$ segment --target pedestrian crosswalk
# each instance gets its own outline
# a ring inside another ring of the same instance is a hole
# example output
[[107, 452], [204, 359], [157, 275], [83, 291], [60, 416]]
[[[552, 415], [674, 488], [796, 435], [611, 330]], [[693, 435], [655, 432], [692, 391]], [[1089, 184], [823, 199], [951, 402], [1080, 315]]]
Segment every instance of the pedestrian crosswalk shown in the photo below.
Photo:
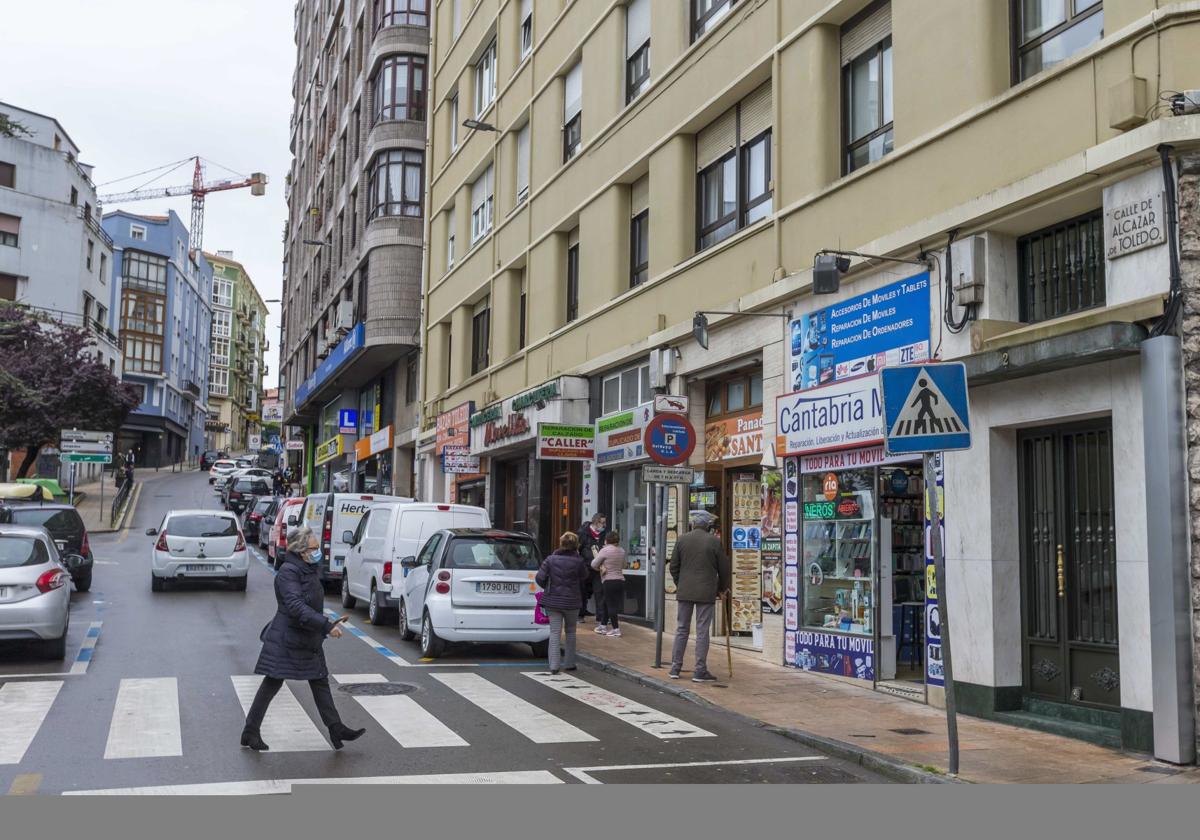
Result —
[[[362, 726], [363, 714], [355, 714], [350, 700], [401, 749], [495, 748], [499, 739], [517, 737], [521, 742], [547, 745], [592, 743], [641, 733], [659, 740], [713, 736], [711, 732], [573, 676], [521, 671], [532, 682], [514, 681], [508, 687], [477, 673], [465, 670], [432, 674], [418, 691], [410, 685], [370, 685], [389, 682], [382, 673], [331, 674], [336, 699], [347, 721]], [[228, 726], [230, 716], [247, 714], [263, 677], [255, 675], [232, 675], [224, 690], [207, 690], [204, 703], [181, 706], [179, 677], [121, 679], [110, 710], [91, 708], [96, 720], [109, 719], [103, 754], [104, 761], [181, 757], [212, 738], [213, 725]], [[55, 703], [63, 704], [63, 679], [4, 683], [0, 690], [0, 766], [22, 764], [36, 749], [39, 737], [52, 738], [63, 729], [53, 726]], [[300, 697], [309, 693], [303, 683], [284, 683], [272, 702], [262, 724], [261, 735], [274, 753], [332, 751], [325, 727]], [[633, 728], [607, 726], [598, 711]], [[189, 744], [188, 732], [204, 731]], [[225, 735], [235, 745], [237, 732]], [[564, 694], [577, 702], [562, 702]], [[471, 707], [483, 714], [466, 714]], [[487, 726], [489, 720], [503, 725]]]

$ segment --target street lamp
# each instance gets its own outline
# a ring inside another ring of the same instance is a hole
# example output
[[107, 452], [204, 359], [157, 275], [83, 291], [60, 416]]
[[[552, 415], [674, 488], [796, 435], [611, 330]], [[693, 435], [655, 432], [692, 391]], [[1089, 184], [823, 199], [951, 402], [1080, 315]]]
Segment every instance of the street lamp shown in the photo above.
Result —
[[319, 240], [305, 239], [301, 241], [304, 244], [310, 245], [318, 247], [329, 247], [331, 243]]
[[473, 119], [465, 119], [462, 124], [466, 128], [474, 130], [483, 131], [497, 132], [498, 130], [495, 126], [489, 123]]
[[914, 260], [833, 249], [822, 249], [814, 256], [812, 289], [814, 295], [829, 294], [836, 294], [840, 287], [840, 276], [850, 270], [850, 257], [917, 265], [929, 268], [929, 259]]

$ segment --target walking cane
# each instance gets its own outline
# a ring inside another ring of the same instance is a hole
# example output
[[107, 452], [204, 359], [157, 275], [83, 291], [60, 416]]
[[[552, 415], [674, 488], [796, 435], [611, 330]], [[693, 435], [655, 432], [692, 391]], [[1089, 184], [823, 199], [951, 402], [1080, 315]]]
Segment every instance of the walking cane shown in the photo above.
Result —
[[730, 679], [733, 674], [732, 664], [731, 641], [731, 595], [728, 592], [723, 600], [725, 611], [726, 644], [727, 652], [727, 663]]

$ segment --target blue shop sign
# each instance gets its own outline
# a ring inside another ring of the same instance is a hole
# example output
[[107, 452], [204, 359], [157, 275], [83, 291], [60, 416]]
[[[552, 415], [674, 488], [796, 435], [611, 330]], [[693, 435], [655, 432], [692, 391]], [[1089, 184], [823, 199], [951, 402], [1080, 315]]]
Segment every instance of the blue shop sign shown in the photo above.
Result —
[[358, 322], [330, 354], [306, 380], [296, 388], [295, 405], [302, 406], [322, 384], [363, 349], [365, 333], [364, 323]]

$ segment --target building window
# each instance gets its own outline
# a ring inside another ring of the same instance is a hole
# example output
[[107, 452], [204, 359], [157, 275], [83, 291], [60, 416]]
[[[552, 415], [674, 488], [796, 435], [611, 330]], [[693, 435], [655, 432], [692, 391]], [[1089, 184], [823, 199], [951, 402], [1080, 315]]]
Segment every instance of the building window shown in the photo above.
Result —
[[357, 188], [350, 193], [351, 217], [351, 247], [355, 246], [357, 242], [357, 236], [359, 229], [359, 221]]
[[121, 335], [125, 370], [129, 372], [148, 373], [161, 373], [165, 314], [165, 297], [159, 294], [151, 294], [131, 289], [127, 286], [122, 295]]
[[6, 214], [0, 213], [0, 245], [14, 247], [18, 247], [19, 239], [20, 217]]
[[630, 240], [630, 254], [631, 258], [630, 281], [631, 289], [645, 282], [648, 277], [649, 260], [648, 255], [649, 210], [644, 210], [631, 219]]
[[429, 0], [374, 0], [374, 22], [376, 31], [385, 26], [403, 25], [428, 27], [429, 23], [428, 12]]
[[1102, 38], [1104, 25], [1102, 0], [1013, 0], [1012, 6], [1014, 19], [1014, 82], [1019, 82], [1055, 65]]
[[530, 185], [530, 123], [526, 122], [517, 133], [516, 185], [517, 189], [516, 201], [518, 205], [528, 197]]
[[89, 294], [85, 292], [83, 296], [83, 325], [88, 328], [92, 328], [92, 311], [94, 303], [94, 298]]
[[735, 413], [762, 405], [762, 373], [760, 369], [749, 373], [738, 373], [707, 384], [707, 416], [711, 418]]
[[97, 304], [97, 312], [96, 321], [99, 326], [106, 328], [108, 327], [108, 310], [105, 306]]
[[526, 312], [527, 306], [527, 299], [526, 292], [522, 290], [519, 300], [518, 348], [523, 350], [526, 345], [526, 338], [527, 316]]
[[167, 267], [168, 263], [167, 257], [126, 249], [123, 258], [123, 285], [125, 289], [139, 289], [153, 293], [166, 294]]
[[740, 229], [770, 215], [772, 210], [771, 161], [771, 85], [767, 82], [700, 132], [696, 138], [698, 175], [697, 188], [697, 250], [703, 250], [724, 240]]
[[893, 150], [893, 91], [891, 17], [890, 2], [864, 12], [843, 28], [841, 46], [843, 73], [843, 102], [845, 147], [844, 170], [847, 174], [883, 157]]
[[471, 189], [472, 205], [471, 238], [472, 247], [481, 238], [491, 230], [493, 211], [493, 168], [490, 164], [485, 171], [472, 185]]
[[737, 0], [690, 0], [692, 8], [692, 41], [694, 42], [726, 16]]
[[209, 393], [218, 396], [229, 396], [229, 371], [224, 369], [210, 368], [209, 375]]
[[460, 33], [462, 20], [461, 7], [462, 0], [452, 0], [452, 38], [456, 39]]
[[650, 0], [633, 0], [627, 5], [626, 18], [626, 104], [632, 102], [648, 85], [650, 77]]
[[69, 201], [72, 206], [76, 206], [78, 202], [78, 189], [74, 186], [72, 186], [70, 192], [70, 199]]
[[17, 285], [18, 278], [15, 275], [0, 273], [0, 300], [16, 301], [18, 292]]
[[218, 278], [214, 278], [212, 294], [212, 301], [214, 305], [229, 308], [233, 306], [233, 283], [228, 280]]
[[447, 270], [453, 267], [455, 259], [455, 241], [456, 221], [455, 210], [452, 206], [446, 213], [447, 235], [447, 243], [446, 262]]
[[99, 279], [102, 284], [106, 284], [107, 274], [107, 255], [102, 253], [100, 257], [100, 264]]
[[495, 99], [496, 93], [496, 44], [494, 39], [483, 52], [475, 66], [475, 114], [477, 118], [481, 117]]
[[212, 323], [212, 335], [214, 338], [223, 337], [227, 338], [231, 336], [231, 324], [232, 312], [225, 310], [218, 310], [213, 312]]
[[449, 100], [450, 128], [450, 146], [452, 150], [457, 149], [458, 145], [459, 105], [459, 100], [457, 94]]
[[223, 367], [228, 367], [230, 359], [230, 341], [226, 338], [213, 338], [211, 346], [211, 364]]
[[375, 112], [374, 121], [387, 120], [424, 120], [426, 96], [426, 58], [414, 55], [391, 56], [384, 60], [373, 82]]
[[95, 245], [94, 241], [89, 239], [87, 243], [86, 256], [86, 267], [89, 272], [93, 269], [93, 265]]
[[628, 410], [651, 400], [653, 395], [650, 385], [649, 364], [642, 364], [606, 376], [602, 381], [602, 413], [606, 414], [620, 410]]
[[532, 51], [533, 41], [533, 0], [521, 0], [520, 13], [520, 55], [523, 60]]
[[130, 239], [133, 241], [146, 241], [146, 229], [143, 225], [131, 224], [130, 227]]
[[411, 150], [392, 150], [379, 153], [372, 162], [370, 178], [370, 194], [372, 203], [369, 219], [387, 216], [405, 216], [418, 218], [422, 216], [423, 152]]
[[578, 228], [569, 235], [568, 244], [566, 274], [566, 322], [570, 323], [578, 318], [579, 302], [579, 255]]
[[570, 70], [564, 80], [563, 163], [572, 159], [578, 152], [581, 146], [582, 104], [582, 61], [578, 61]]
[[15, 188], [15, 164], [0, 161], [0, 187]]
[[1097, 211], [1027, 235], [1018, 240], [1020, 320], [1027, 323], [1037, 322], [1104, 305], [1106, 301], [1105, 261], [1103, 247], [1103, 213]]
[[489, 346], [490, 314], [486, 300], [473, 316], [472, 327], [472, 359], [471, 370], [472, 376], [486, 369], [489, 365]]

